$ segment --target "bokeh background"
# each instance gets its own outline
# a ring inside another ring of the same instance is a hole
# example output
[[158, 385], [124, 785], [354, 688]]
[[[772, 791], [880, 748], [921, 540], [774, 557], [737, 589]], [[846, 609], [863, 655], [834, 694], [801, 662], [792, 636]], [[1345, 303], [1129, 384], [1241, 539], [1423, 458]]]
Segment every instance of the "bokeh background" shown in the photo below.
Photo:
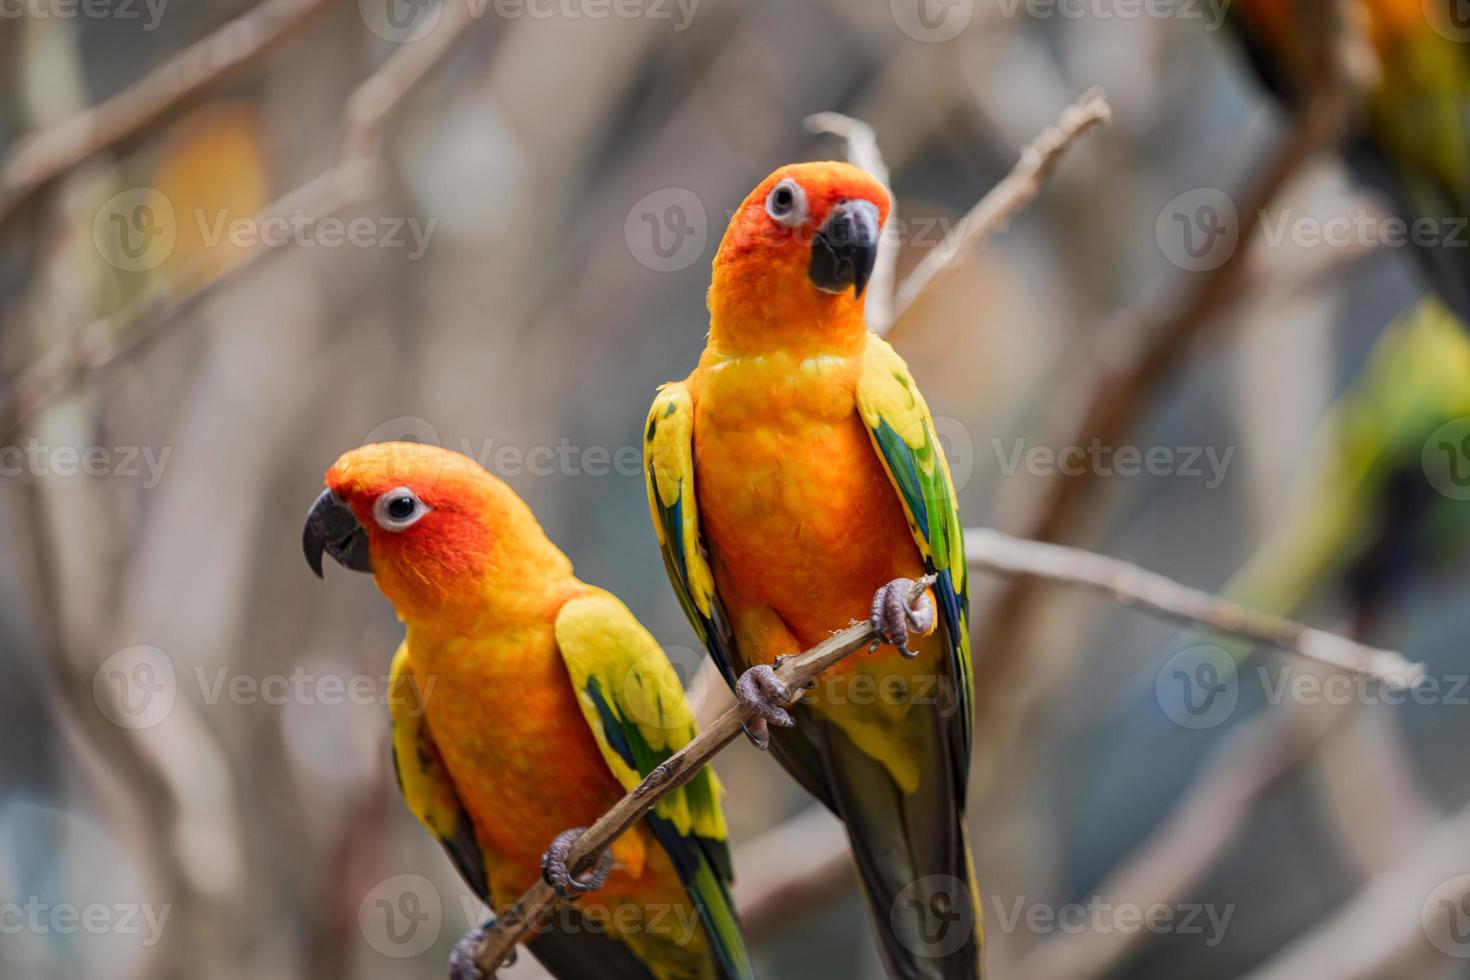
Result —
[[[780, 163], [844, 156], [843, 140], [807, 129], [808, 114], [835, 109], [873, 126], [898, 200], [899, 277], [926, 257], [1083, 89], [1102, 86], [1114, 117], [1079, 140], [1031, 206], [907, 310], [891, 334], [941, 419], [968, 523], [1024, 533], [1090, 391], [1220, 268], [1182, 237], [1231, 227], [1298, 123], [1248, 66], [1218, 4], [977, 0], [659, 0], [466, 3], [186, 0], [0, 1], [0, 465], [0, 975], [20, 978], [442, 977], [449, 946], [482, 912], [396, 796], [387, 747], [386, 671], [401, 628], [370, 583], [332, 568], [320, 583], [301, 561], [300, 521], [335, 456], [366, 441], [414, 437], [471, 453], [523, 493], [585, 579], [616, 591], [666, 646], [705, 713], [723, 703], [662, 572], [638, 468], [639, 432], [655, 386], [689, 371], [703, 345], [708, 267], [730, 208]], [[1455, 410], [1410, 438], [1395, 471], [1402, 518], [1434, 511], [1430, 528], [1379, 520], [1336, 465], [1376, 449], [1344, 441], [1331, 406], [1365, 377], [1388, 325], [1428, 291], [1412, 247], [1378, 242], [1371, 230], [1396, 204], [1326, 147], [1297, 167], [1270, 211], [1310, 225], [1344, 217], [1367, 223], [1341, 243], [1259, 242], [1209, 323], [1139, 401], [1127, 445], [1157, 463], [1094, 462], [1072, 540], [1212, 591], [1327, 509], [1346, 514], [1319, 561], [1268, 560], [1276, 581], [1252, 599], [1426, 662], [1439, 692], [1389, 705], [1374, 685], [1283, 695], [1282, 679], [1322, 677], [1299, 658], [1265, 652], [1235, 673], [1228, 644], [1089, 596], [1037, 588], [1025, 627], [986, 633], [1002, 583], [977, 571], [973, 612], [981, 709], [970, 815], [995, 977], [1203, 977], [1300, 974], [1290, 958], [1322, 947], [1352, 954], [1368, 976], [1465, 976], [1470, 937], [1458, 917], [1470, 844], [1451, 816], [1470, 793], [1464, 758], [1470, 661], [1463, 487], [1430, 465]], [[770, 760], [741, 742], [719, 757], [754, 951], [765, 976], [883, 976], [837, 829]], [[76, 115], [138, 87], [178, 91], [161, 112], [99, 140], [119, 112]], [[1392, 561], [1370, 608], [1354, 568], [1387, 526]], [[1203, 716], [1180, 708], [1175, 680], [1210, 676], [1229, 697]], [[1384, 382], [1389, 393], [1421, 390], [1412, 370]], [[527, 956], [508, 975], [540, 976]]]

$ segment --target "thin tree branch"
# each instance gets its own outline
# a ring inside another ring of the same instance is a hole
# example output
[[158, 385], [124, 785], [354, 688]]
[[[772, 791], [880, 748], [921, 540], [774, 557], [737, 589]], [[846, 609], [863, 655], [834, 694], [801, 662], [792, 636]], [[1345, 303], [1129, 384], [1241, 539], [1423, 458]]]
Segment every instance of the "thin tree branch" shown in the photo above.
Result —
[[99, 154], [113, 149], [160, 125], [262, 58], [332, 5], [334, 0], [263, 0], [257, 6], [175, 55], [129, 88], [51, 128], [21, 138], [0, 171], [0, 234], [5, 231], [28, 198], [77, 166]]
[[[255, 228], [274, 218], [306, 214], [318, 220], [371, 198], [381, 183], [383, 132], [389, 118], [450, 52], [474, 22], [474, 4], [451, 3], [430, 35], [399, 48], [375, 73], [359, 84], [348, 99], [342, 151], [336, 166], [270, 204], [254, 217]], [[0, 404], [0, 444], [6, 441], [39, 410], [87, 376], [140, 351], [172, 329], [203, 302], [272, 255], [285, 250], [259, 238], [225, 270], [202, 285], [180, 293], [180, 285], [197, 279], [190, 269], [149, 290], [136, 304], [77, 329], [69, 341], [58, 345], [22, 371]]]
[[[1264, 215], [1285, 185], [1317, 154], [1334, 143], [1344, 128], [1355, 94], [1338, 29], [1323, 30], [1319, 73], [1297, 126], [1241, 209], [1238, 243], [1220, 265], [1204, 273], [1179, 307], [1151, 322], [1141, 321], [1120, 340], [1116, 331], [1108, 332], [1110, 351], [1100, 353], [1098, 374], [1078, 416], [1068, 446], [1115, 445], [1127, 435], [1165, 380], [1171, 376], [1222, 311], [1246, 294], [1248, 259]], [[992, 727], [1006, 725], [1009, 710], [1000, 703], [1026, 646], [1025, 637], [1038, 609], [1038, 596], [1033, 579], [1016, 578], [1002, 586], [975, 621], [983, 624], [975, 643], [976, 658], [987, 662], [987, 690], [977, 690], [977, 699], [984, 702], [979, 713]], [[1023, 520], [1025, 538], [1058, 543], [1074, 537], [1083, 521], [1095, 473], [1054, 474], [1026, 505], [1030, 515]], [[1318, 0], [1330, 25], [1338, 23], [1334, 0]]]
[[1022, 150], [1020, 159], [1008, 175], [973, 207], [939, 247], [927, 254], [897, 289], [891, 323], [872, 326], [880, 335], [902, 320], [922, 294], [953, 271], [955, 258], [974, 248], [1008, 223], [1010, 219], [1034, 199], [1067, 150], [1088, 130], [1111, 120], [1111, 108], [1102, 90], [1094, 86], [1063, 111], [1056, 125], [1047, 129]]
[[1411, 687], [1424, 677], [1424, 665], [1410, 662], [1397, 653], [1373, 647], [1270, 614], [1258, 612], [1126, 562], [1082, 549], [1022, 539], [985, 528], [970, 528], [964, 533], [968, 565], [1009, 575], [1048, 580], [1102, 593], [1120, 604], [1143, 608], [1175, 621], [1207, 625], [1223, 633], [1246, 638], [1297, 653], [1341, 670], [1366, 675], [1396, 687]]

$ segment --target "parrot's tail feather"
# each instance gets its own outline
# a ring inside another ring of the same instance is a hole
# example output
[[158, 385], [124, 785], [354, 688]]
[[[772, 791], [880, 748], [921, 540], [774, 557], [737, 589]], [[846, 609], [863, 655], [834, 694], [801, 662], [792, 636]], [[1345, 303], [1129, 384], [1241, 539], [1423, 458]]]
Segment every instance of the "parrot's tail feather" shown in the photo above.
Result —
[[901, 980], [978, 980], [982, 977], [983, 923], [979, 892], [975, 883], [961, 807], [957, 805], [955, 787], [946, 766], [927, 773], [917, 792], [905, 794], [882, 764], [862, 751], [835, 725], [824, 724], [828, 778], [836, 811], [846, 825], [882, 954], [890, 975]]
[[580, 913], [574, 906], [566, 905], [558, 909], [558, 927], [550, 929], [535, 937], [528, 945], [528, 949], [549, 972], [560, 980], [658, 980], [657, 975], [628, 945], [600, 932], [606, 927], [582, 923]]
[[672, 859], [697, 914], [714, 960], [714, 965], [721, 980], [754, 980], [755, 976], [740, 930], [727, 884], [729, 877], [729, 858], [722, 842], [713, 842], [694, 836], [681, 835], [670, 822], [656, 815], [649, 815], [647, 822]]

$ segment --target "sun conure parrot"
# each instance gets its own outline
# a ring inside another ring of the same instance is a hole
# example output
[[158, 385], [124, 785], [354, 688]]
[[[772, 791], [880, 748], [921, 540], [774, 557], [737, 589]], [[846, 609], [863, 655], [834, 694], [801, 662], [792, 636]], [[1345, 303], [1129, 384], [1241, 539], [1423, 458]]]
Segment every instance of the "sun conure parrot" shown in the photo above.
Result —
[[[963, 820], [972, 728], [966, 569], [954, 487], [929, 411], [903, 360], [865, 325], [863, 295], [890, 205], [888, 191], [866, 172], [841, 162], [783, 166], [759, 184], [733, 214], [713, 263], [708, 344], [690, 377], [661, 388], [645, 430], [645, 463], [653, 521], [672, 583], [688, 616], [741, 701], [782, 728], [772, 731], [759, 722], [750, 731], [802, 785], [844, 820], [888, 970], [897, 978], [979, 977], [983, 932]], [[808, 648], [855, 619], [871, 617], [885, 641], [874, 653], [852, 655], [834, 668], [788, 712], [779, 709], [789, 694], [771, 672], [776, 658]], [[928, 574], [934, 584], [909, 606], [910, 580]]]
[[[1277, 611], [1287, 612], [1326, 579], [1339, 578], [1354, 605], [1360, 635], [1368, 632], [1381, 609], [1436, 557], [1451, 554], [1470, 537], [1470, 522], [1462, 503], [1437, 492], [1426, 478], [1419, 453], [1442, 424], [1470, 413], [1463, 370], [1470, 356], [1470, 113], [1470, 26], [1455, 10], [1459, 0], [1361, 0], [1343, 8], [1371, 49], [1378, 70], [1366, 94], [1365, 110], [1344, 149], [1356, 172], [1394, 198], [1405, 222], [1429, 221], [1435, 234], [1415, 248], [1441, 301], [1426, 298], [1380, 337], [1363, 373], [1334, 408], [1327, 430], [1341, 447], [1338, 455], [1304, 480], [1302, 515], [1241, 572], [1234, 584], [1241, 598], [1266, 606], [1291, 601]], [[1304, 97], [1311, 70], [1309, 45], [1321, 32], [1310, 20], [1318, 9], [1305, 0], [1242, 0], [1232, 9], [1232, 22], [1260, 75], [1273, 91], [1292, 104]]]
[[[533, 954], [559, 978], [745, 979], [753, 976], [728, 894], [731, 871], [718, 781], [709, 769], [663, 799], [645, 821], [615, 842], [592, 873], [572, 877], [564, 863], [571, 840], [697, 732], [677, 676], [659, 645], [615, 596], [577, 580], [567, 557], [547, 538], [527, 505], [506, 485], [463, 455], [425, 444], [392, 443], [365, 446], [346, 453], [326, 472], [326, 487], [311, 508], [304, 530], [305, 556], [319, 576], [323, 552], [352, 570], [369, 572], [404, 622], [407, 634], [392, 664], [392, 748], [399, 783], [409, 807], [438, 840], [471, 888], [485, 903], [512, 902], [543, 873], [566, 900], [547, 930], [528, 943]], [[480, 977], [471, 957], [484, 927], [461, 939], [451, 963], [454, 978]]]

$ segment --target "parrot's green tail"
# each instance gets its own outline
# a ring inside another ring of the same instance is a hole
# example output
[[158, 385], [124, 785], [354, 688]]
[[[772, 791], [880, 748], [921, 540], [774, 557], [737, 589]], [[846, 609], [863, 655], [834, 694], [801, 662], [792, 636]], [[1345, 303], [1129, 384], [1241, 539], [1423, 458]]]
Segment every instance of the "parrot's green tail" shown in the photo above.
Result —
[[[937, 766], [926, 772], [917, 793], [905, 794], [882, 764], [863, 752], [835, 725], [821, 722], [830, 805], [846, 825], [885, 964], [891, 976], [905, 980], [977, 980], [982, 976], [983, 930], [982, 911], [964, 826], [963, 803], [947, 766]], [[942, 751], [943, 735], [933, 731], [935, 751]]]

